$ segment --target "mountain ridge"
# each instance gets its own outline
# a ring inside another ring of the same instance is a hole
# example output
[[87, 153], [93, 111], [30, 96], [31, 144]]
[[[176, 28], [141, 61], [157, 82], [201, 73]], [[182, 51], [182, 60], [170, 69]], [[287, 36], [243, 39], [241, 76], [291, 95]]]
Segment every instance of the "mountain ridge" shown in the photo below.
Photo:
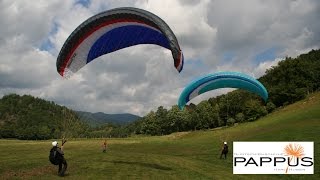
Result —
[[83, 111], [75, 111], [80, 119], [85, 122], [89, 124], [91, 126], [95, 127], [103, 125], [109, 123], [118, 125], [122, 125], [130, 123], [142, 117], [129, 113], [123, 113], [109, 114], [102, 112], [95, 112], [95, 113]]

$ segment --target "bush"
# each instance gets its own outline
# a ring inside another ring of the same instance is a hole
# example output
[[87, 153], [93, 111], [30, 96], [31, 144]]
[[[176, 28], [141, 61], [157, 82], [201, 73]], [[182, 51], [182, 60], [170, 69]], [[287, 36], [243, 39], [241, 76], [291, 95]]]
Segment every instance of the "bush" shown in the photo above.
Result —
[[268, 113], [271, 113], [276, 107], [276, 105], [274, 103], [270, 102], [268, 102], [266, 106], [266, 109]]
[[233, 126], [235, 122], [235, 119], [231, 118], [228, 118], [227, 122], [227, 126]]
[[235, 115], [237, 116], [235, 118], [236, 122], [243, 122], [245, 119], [245, 117], [243, 113], [239, 113]]

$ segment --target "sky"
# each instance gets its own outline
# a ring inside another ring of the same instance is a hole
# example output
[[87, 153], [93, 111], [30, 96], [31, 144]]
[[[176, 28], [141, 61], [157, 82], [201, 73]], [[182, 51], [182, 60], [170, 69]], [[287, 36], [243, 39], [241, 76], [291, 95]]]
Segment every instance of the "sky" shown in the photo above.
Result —
[[[265, 70], [275, 65], [286, 57], [296, 57], [301, 54], [320, 47], [320, 1], [316, 0], [244, 0], [240, 2], [235, 0], [110, 0], [0, 0], [0, 97], [13, 93], [22, 95], [27, 94], [57, 103], [68, 107], [72, 109], [91, 112], [118, 113], [130, 113], [143, 116], [151, 110], [156, 111], [160, 105], [168, 109], [177, 104], [179, 96], [185, 86], [190, 82], [200, 76], [220, 71], [237, 71], [258, 78], [265, 74]], [[65, 41], [77, 26], [95, 14], [118, 7], [134, 7], [146, 10], [155, 14], [165, 21], [174, 32], [184, 54], [185, 62], [183, 71], [179, 74], [174, 67], [171, 52], [164, 48], [154, 45], [140, 45], [127, 48], [100, 57], [90, 63], [67, 79], [60, 76], [56, 70], [56, 59]], [[233, 89], [220, 89], [206, 93], [195, 98], [191, 102], [196, 104], [203, 100], [231, 91]]]

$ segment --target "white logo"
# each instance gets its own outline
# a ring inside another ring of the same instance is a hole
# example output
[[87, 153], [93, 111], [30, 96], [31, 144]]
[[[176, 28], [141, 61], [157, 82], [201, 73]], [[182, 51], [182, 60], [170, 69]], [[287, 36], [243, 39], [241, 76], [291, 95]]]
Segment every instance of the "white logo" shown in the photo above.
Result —
[[233, 174], [314, 174], [314, 142], [233, 142]]

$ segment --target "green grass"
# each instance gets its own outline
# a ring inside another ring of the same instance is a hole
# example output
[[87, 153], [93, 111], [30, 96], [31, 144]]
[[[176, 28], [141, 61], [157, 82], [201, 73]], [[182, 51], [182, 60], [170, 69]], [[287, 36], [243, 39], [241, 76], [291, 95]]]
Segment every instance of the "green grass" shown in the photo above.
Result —
[[[102, 153], [101, 150], [102, 139], [95, 139], [69, 140], [65, 147], [65, 156], [69, 165], [65, 179], [260, 179], [320, 179], [320, 153], [320, 93], [310, 95], [307, 99], [286, 107], [265, 117], [254, 122], [240, 124], [234, 127], [203, 131], [176, 133], [167, 136], [145, 137], [135, 137], [120, 139], [108, 139], [109, 147], [107, 153]], [[314, 171], [315, 175], [232, 175], [232, 141], [314, 141], [315, 164]], [[51, 141], [30, 141], [8, 140], [0, 140], [0, 177], [4, 179], [57, 179], [57, 167], [50, 164], [48, 160], [49, 149], [51, 148]], [[227, 160], [219, 159], [219, 155], [221, 146], [221, 142], [226, 140], [229, 142], [231, 151]]]

